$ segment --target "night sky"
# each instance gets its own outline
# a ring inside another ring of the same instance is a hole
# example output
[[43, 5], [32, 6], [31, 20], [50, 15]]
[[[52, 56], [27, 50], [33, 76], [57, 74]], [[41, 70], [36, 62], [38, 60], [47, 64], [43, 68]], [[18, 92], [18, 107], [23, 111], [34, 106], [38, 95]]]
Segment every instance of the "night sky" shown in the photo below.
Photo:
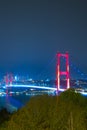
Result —
[[[3, 0], [2, 2], [0, 1], [0, 73], [11, 72], [27, 74], [34, 77], [43, 72], [48, 74], [47, 75], [51, 77], [51, 76], [55, 75], [55, 71], [56, 61], [52, 62], [52, 61], [56, 55], [57, 52], [61, 52], [63, 53], [67, 51], [69, 52], [71, 60], [78, 66], [86, 73], [87, 73], [87, 1], [85, 0], [31, 0], [26, 0], [22, 1], [17, 0], [13, 1]], [[49, 71], [48, 73], [47, 70]]]

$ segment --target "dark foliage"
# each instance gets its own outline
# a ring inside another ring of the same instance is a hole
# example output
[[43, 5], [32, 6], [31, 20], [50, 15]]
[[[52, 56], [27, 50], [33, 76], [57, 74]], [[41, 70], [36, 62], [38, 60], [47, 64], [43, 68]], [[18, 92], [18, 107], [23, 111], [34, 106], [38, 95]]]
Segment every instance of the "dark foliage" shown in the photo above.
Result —
[[10, 120], [4, 123], [3, 126], [1, 126], [0, 130], [37, 130], [87, 130], [87, 98], [84, 97], [70, 89], [71, 90], [66, 91], [62, 93], [58, 96], [50, 96], [46, 95], [33, 97], [27, 105], [19, 110], [11, 116]]

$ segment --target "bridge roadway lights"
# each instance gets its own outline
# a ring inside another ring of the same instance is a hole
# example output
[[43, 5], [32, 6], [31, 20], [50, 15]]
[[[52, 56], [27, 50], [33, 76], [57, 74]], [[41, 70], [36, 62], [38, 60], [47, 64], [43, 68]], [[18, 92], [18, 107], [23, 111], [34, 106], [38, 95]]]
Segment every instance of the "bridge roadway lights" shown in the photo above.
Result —
[[58, 89], [56, 88], [51, 87], [39, 86], [29, 85], [25, 85], [21, 84], [19, 85], [15, 84], [17, 85], [13, 84], [9, 84], [11, 85], [6, 86], [8, 85], [2, 87], [4, 88], [8, 87], [7, 88], [12, 87], [16, 88], [14, 87], [26, 87], [30, 88], [43, 89], [56, 91]]

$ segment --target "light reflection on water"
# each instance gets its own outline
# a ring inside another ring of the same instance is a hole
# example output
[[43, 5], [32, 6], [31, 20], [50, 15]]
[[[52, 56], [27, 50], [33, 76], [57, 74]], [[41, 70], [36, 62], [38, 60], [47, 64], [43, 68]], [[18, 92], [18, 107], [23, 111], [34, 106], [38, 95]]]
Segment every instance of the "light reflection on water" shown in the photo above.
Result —
[[12, 112], [16, 111], [23, 106], [30, 100], [31, 96], [21, 95], [17, 95], [11, 96], [8, 95], [0, 97], [0, 109], [5, 108], [10, 112]]
[[55, 91], [51, 90], [53, 91], [41, 89], [32, 89], [24, 87], [25, 88], [21, 87], [9, 88], [11, 87], [7, 88], [4, 88], [0, 89], [0, 108], [3, 109], [1, 108], [6, 108], [9, 112], [13, 112], [18, 110], [18, 109], [22, 107], [28, 102], [29, 102], [29, 101], [32, 96], [39, 95], [47, 94], [51, 94]]
[[[15, 95], [17, 94], [10, 95], [6, 95], [0, 96], [0, 109], [5, 108], [10, 112], [12, 113], [12, 112], [16, 111], [22, 107], [28, 102], [29, 102], [30, 98], [33, 96], [35, 96], [33, 92], [32, 94], [27, 94], [29, 95], [23, 94]], [[87, 97], [87, 95], [85, 95], [81, 94], [86, 97]], [[41, 93], [36, 94], [39, 95], [40, 94], [41, 96]]]

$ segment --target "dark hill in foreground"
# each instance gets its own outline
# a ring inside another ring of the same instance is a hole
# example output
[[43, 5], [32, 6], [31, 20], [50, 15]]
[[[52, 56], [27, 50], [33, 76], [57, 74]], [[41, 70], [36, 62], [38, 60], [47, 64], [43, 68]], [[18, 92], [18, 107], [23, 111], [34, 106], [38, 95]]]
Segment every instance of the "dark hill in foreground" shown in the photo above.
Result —
[[12, 115], [9, 121], [3, 123], [3, 124], [0, 129], [1, 130], [87, 130], [87, 99], [79, 94], [74, 92], [73, 90], [69, 90], [60, 94], [60, 96], [50, 96], [46, 95], [33, 97], [26, 106], [22, 108]]

